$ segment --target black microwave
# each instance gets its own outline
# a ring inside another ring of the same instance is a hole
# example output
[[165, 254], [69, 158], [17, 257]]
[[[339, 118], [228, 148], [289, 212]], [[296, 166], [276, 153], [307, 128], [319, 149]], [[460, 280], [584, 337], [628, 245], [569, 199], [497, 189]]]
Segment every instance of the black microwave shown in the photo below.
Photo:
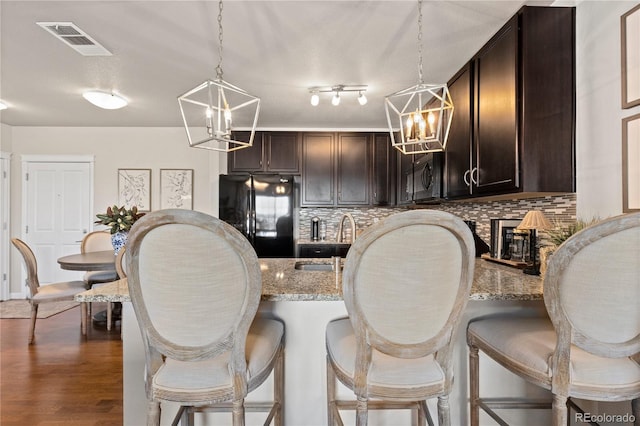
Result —
[[413, 163], [405, 163], [401, 177], [402, 181], [401, 184], [402, 198], [408, 201], [412, 201], [416, 203], [422, 203], [438, 201], [441, 199], [442, 191], [442, 157], [441, 153], [430, 153], [421, 155], [414, 155]]

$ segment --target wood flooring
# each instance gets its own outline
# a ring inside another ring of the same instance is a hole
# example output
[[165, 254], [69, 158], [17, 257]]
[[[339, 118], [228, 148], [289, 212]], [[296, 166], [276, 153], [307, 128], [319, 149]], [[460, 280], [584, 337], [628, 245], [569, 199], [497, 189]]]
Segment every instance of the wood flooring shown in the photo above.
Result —
[[[35, 342], [32, 346], [27, 344], [29, 319], [0, 319], [0, 426], [112, 426], [123, 425], [122, 396], [122, 345], [119, 322], [108, 332], [106, 328], [91, 324], [86, 337], [82, 336], [80, 330], [80, 308], [76, 307], [50, 318], [37, 320], [35, 332]], [[104, 308], [95, 303], [94, 312]]]

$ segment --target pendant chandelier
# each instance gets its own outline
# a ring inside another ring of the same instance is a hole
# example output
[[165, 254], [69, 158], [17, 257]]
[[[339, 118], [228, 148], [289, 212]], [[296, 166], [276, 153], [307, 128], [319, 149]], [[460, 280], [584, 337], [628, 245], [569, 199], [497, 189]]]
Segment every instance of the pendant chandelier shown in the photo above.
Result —
[[450, 94], [446, 84], [427, 84], [423, 82], [422, 35], [422, 0], [418, 0], [418, 84], [385, 97], [385, 110], [393, 146], [405, 154], [414, 154], [445, 151], [454, 110]]
[[219, 60], [216, 70], [216, 80], [208, 80], [178, 97], [179, 104], [190, 147], [225, 152], [229, 152], [252, 146], [260, 108], [260, 99], [227, 82], [223, 78], [222, 62], [223, 58], [223, 31], [222, 22], [223, 2], [219, 0], [219, 7], [217, 20], [219, 32]]

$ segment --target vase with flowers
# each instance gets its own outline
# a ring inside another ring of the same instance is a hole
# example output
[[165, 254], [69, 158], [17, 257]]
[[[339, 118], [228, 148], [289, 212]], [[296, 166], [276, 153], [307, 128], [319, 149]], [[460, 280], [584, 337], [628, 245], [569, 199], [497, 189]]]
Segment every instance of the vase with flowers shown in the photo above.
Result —
[[125, 244], [128, 233], [131, 228], [136, 221], [146, 214], [138, 211], [137, 206], [134, 206], [129, 209], [115, 205], [107, 208], [106, 214], [98, 214], [95, 216], [99, 219], [93, 223], [105, 225], [110, 229], [112, 243], [116, 256]]

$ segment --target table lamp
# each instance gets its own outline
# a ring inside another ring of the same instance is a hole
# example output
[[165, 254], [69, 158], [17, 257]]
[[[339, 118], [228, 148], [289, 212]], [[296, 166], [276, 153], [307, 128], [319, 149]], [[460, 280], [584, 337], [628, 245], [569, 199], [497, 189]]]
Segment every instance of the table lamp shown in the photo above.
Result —
[[541, 211], [537, 210], [528, 211], [520, 224], [519, 224], [517, 228], [530, 230], [530, 254], [531, 252], [533, 262], [531, 266], [523, 269], [523, 273], [531, 275], [540, 275], [540, 266], [537, 261], [536, 234], [538, 230], [542, 230], [551, 229], [553, 226]]

